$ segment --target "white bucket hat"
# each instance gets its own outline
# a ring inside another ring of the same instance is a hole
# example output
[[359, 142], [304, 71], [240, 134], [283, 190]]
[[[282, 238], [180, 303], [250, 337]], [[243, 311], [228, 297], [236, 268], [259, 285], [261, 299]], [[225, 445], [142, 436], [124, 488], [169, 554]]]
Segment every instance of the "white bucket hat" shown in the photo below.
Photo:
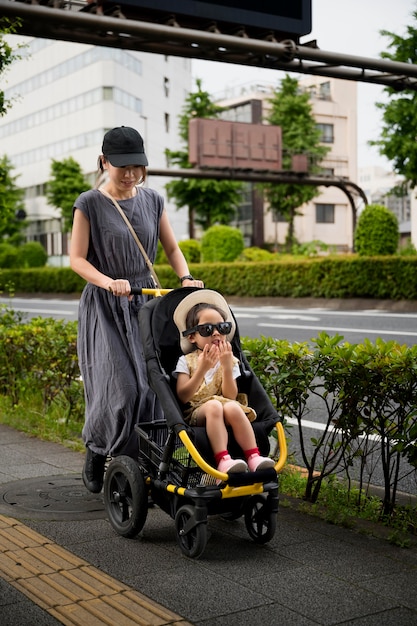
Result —
[[226, 337], [228, 341], [232, 341], [236, 328], [236, 324], [234, 320], [229, 307], [226, 301], [222, 295], [215, 291], [206, 289], [198, 289], [187, 296], [179, 303], [174, 312], [173, 318], [180, 334], [180, 341], [181, 349], [185, 355], [193, 350], [193, 346], [187, 337], [183, 337], [182, 333], [186, 330], [186, 318], [191, 308], [197, 304], [204, 303], [216, 305], [226, 314], [226, 321], [231, 322], [232, 326], [230, 333]]

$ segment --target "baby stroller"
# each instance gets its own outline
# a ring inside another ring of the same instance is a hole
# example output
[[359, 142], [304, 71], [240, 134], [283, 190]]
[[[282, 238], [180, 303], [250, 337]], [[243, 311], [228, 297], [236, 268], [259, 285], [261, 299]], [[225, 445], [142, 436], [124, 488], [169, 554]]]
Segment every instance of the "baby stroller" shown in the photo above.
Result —
[[[137, 460], [127, 456], [114, 457], [109, 463], [104, 480], [104, 501], [110, 523], [118, 534], [125, 537], [134, 537], [141, 531], [146, 521], [149, 501], [158, 506], [174, 520], [179, 547], [186, 556], [198, 558], [206, 547], [208, 518], [216, 514], [232, 521], [243, 516], [249, 536], [260, 545], [271, 540], [275, 533], [278, 507], [278, 473], [286, 462], [287, 452], [285, 435], [281, 422], [266, 393], [251, 369], [241, 347], [237, 324], [232, 312], [229, 312], [237, 327], [231, 343], [233, 351], [240, 362], [241, 375], [238, 379], [239, 392], [247, 394], [250, 406], [257, 412], [257, 419], [252, 423], [260, 453], [266, 457], [270, 451], [269, 434], [276, 427], [279, 447], [279, 459], [274, 467], [261, 471], [224, 474], [218, 471], [204, 427], [191, 427], [185, 423], [180, 405], [175, 393], [175, 383], [171, 375], [181, 354], [179, 333], [173, 319], [175, 310], [184, 297], [197, 290], [196, 288], [182, 288], [174, 290], [143, 290], [143, 293], [159, 296], [148, 301], [140, 310], [140, 325], [149, 383], [161, 403], [165, 420], [142, 422], [135, 427], [139, 442], [139, 455]], [[242, 451], [229, 433], [229, 450], [233, 458], [245, 458]]]

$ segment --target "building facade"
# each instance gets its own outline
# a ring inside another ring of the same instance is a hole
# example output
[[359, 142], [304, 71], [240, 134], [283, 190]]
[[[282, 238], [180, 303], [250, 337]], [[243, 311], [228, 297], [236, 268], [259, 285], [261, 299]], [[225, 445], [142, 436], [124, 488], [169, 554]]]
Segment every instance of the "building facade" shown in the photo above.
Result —
[[[62, 262], [68, 251], [68, 236], [61, 236], [60, 212], [46, 203], [45, 186], [51, 175], [51, 161], [72, 157], [77, 161], [93, 186], [97, 170], [97, 162], [103, 136], [108, 129], [122, 125], [136, 127], [143, 136], [150, 167], [166, 168], [165, 149], [179, 150], [178, 119], [191, 85], [191, 60], [112, 48], [34, 38], [12, 37], [13, 48], [19, 42], [27, 43], [20, 60], [14, 63], [7, 75], [7, 83], [4, 87], [6, 98], [13, 98], [13, 105], [5, 116], [0, 119], [0, 142], [2, 155], [7, 155], [14, 167], [13, 175], [18, 175], [17, 184], [25, 189], [25, 205], [29, 226], [28, 239], [42, 242], [53, 261]], [[168, 211], [177, 239], [188, 237], [187, 211], [178, 211], [167, 202]], [[166, 179], [155, 177], [146, 182], [165, 196]]]
[[[322, 133], [322, 142], [331, 149], [323, 162], [321, 175], [340, 178], [357, 184], [357, 86], [355, 82], [319, 77], [303, 77], [299, 82], [301, 88], [309, 92], [314, 116]], [[295, 218], [295, 235], [298, 242], [304, 243], [319, 241], [339, 251], [352, 251], [354, 219], [351, 203], [345, 193], [337, 187], [319, 187], [317, 197], [309, 203], [299, 208], [300, 216]], [[264, 205], [253, 185], [248, 186], [244, 201], [237, 217], [237, 222], [243, 231], [247, 245], [261, 245], [265, 242], [276, 248], [284, 244], [288, 225], [285, 221], [274, 220], [274, 215]], [[258, 85], [253, 88], [247, 85], [236, 96], [229, 91], [226, 98], [219, 100], [220, 105], [227, 108], [222, 117], [226, 119], [243, 122], [260, 123], [267, 117], [269, 104], [268, 100], [272, 97], [273, 89], [271, 85]]]

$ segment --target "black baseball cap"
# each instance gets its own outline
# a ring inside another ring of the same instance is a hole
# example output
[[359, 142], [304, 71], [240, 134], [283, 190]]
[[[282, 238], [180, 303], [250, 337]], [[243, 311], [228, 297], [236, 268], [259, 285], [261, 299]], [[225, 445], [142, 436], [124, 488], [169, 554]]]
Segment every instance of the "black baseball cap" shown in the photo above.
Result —
[[148, 161], [144, 149], [144, 144], [141, 136], [138, 131], [130, 127], [121, 126], [108, 131], [104, 136], [102, 147], [102, 153], [114, 167], [123, 167], [129, 165], [139, 165], [148, 166]]

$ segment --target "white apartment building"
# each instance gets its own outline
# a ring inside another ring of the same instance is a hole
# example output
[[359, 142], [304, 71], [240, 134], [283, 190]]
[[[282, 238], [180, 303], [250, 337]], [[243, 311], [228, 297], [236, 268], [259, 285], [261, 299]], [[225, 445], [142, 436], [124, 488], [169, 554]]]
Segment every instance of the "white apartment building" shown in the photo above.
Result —
[[[300, 86], [309, 91], [314, 115], [322, 133], [322, 142], [331, 148], [322, 165], [322, 175], [341, 177], [357, 184], [357, 86], [355, 82], [322, 77], [307, 76], [299, 80]], [[352, 251], [354, 222], [352, 207], [346, 194], [337, 187], [320, 187], [318, 196], [311, 202], [299, 208], [301, 215], [295, 218], [295, 235], [300, 244], [318, 240], [340, 251]], [[258, 85], [252, 89], [250, 85], [243, 86], [237, 95], [233, 96], [230, 90], [218, 103], [228, 109], [222, 116], [227, 119], [257, 123], [265, 119], [273, 89], [271, 85]], [[258, 245], [261, 239], [273, 245], [282, 245], [285, 241], [288, 224], [283, 221], [274, 222], [272, 213], [262, 206], [257, 209], [255, 205], [260, 200], [248, 193], [246, 216], [246, 224], [243, 218], [243, 227], [248, 245]], [[263, 235], [255, 233], [256, 225], [250, 219], [251, 205], [253, 212], [263, 216]]]
[[[13, 98], [13, 105], [4, 117], [0, 119], [0, 154], [8, 156], [15, 168], [12, 173], [19, 176], [16, 183], [25, 189], [25, 201], [27, 216], [30, 221], [29, 238], [41, 241], [51, 256], [59, 258], [67, 253], [68, 237], [61, 237], [59, 213], [46, 203], [45, 184], [51, 177], [51, 160], [73, 157], [94, 183], [103, 135], [108, 129], [122, 125], [135, 127], [143, 135], [150, 168], [166, 168], [165, 149], [175, 150], [180, 148], [178, 136], [178, 118], [191, 87], [191, 60], [113, 48], [34, 38], [11, 37], [13, 48], [19, 41], [28, 43], [23, 58], [12, 65], [6, 76], [7, 83], [2, 85], [8, 99]], [[178, 240], [188, 237], [187, 211], [176, 211], [175, 206], [167, 203], [167, 209]], [[164, 186], [168, 180], [160, 177], [149, 177], [147, 184], [166, 196]]]

